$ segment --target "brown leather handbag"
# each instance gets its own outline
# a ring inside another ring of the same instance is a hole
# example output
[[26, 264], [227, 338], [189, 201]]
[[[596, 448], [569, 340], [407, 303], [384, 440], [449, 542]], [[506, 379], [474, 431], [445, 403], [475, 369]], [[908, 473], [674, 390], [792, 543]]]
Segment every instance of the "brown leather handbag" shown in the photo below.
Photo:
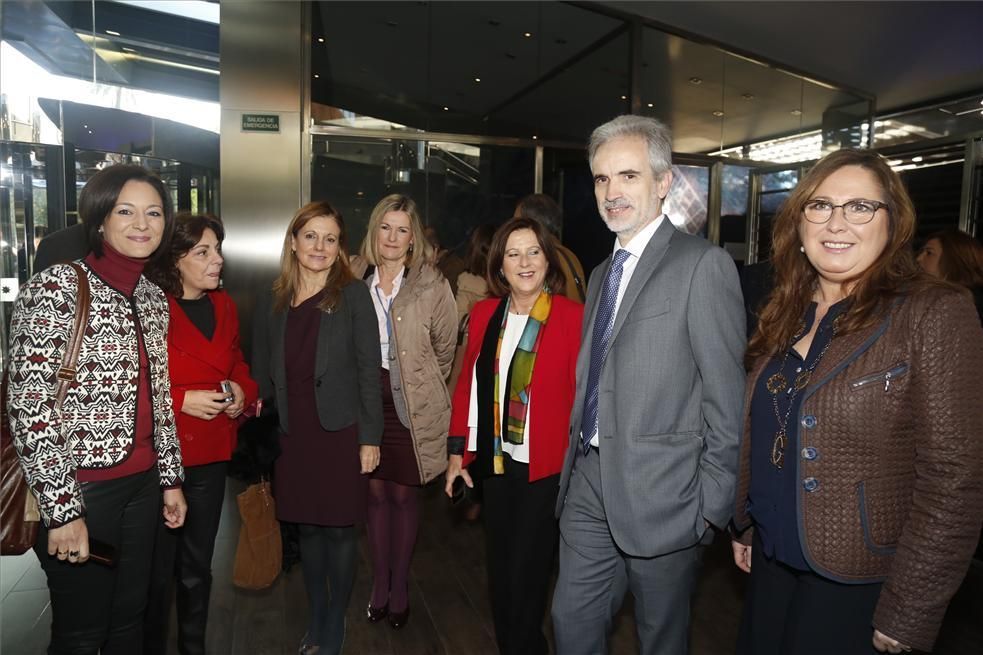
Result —
[[236, 497], [241, 517], [240, 533], [235, 557], [233, 575], [233, 584], [240, 588], [254, 590], [264, 589], [272, 585], [282, 568], [282, 542], [279, 522], [276, 518], [275, 504], [272, 495], [269, 481], [263, 479], [259, 482], [251, 485]]
[[[34, 546], [39, 528], [40, 514], [36, 497], [28, 488], [18, 454], [14, 446], [7, 415], [7, 375], [5, 370], [2, 381], [2, 424], [0, 428], [0, 555], [21, 555]], [[76, 378], [76, 367], [91, 300], [87, 275], [78, 264], [70, 263], [76, 272], [78, 281], [78, 298], [72, 333], [58, 372], [54, 412], [59, 413], [69, 385]]]

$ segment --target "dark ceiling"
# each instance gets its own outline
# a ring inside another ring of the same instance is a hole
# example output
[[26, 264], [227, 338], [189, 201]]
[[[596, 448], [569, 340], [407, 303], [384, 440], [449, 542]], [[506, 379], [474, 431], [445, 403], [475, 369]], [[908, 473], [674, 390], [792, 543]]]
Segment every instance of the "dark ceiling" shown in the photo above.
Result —
[[602, 4], [705, 37], [876, 96], [878, 114], [921, 104], [932, 100], [962, 95], [983, 90], [983, 1], [915, 1], [834, 2], [826, 1], [764, 2], [635, 2], [610, 2]]
[[[641, 30], [641, 111], [664, 119], [675, 130], [677, 151], [698, 152], [834, 125], [857, 123], [866, 113], [866, 98], [876, 96], [878, 112], [983, 90], [983, 2], [623, 2], [601, 3], [535, 2], [332, 2], [312, 3], [312, 98], [318, 103], [427, 130], [584, 142], [593, 126], [629, 108], [631, 29], [625, 19], [636, 15], [671, 27], [668, 33], [650, 25]], [[3, 0], [3, 36], [52, 72], [91, 78], [92, 60], [89, 35], [95, 29], [101, 59], [97, 60], [97, 76], [103, 81], [217, 101], [219, 77], [201, 69], [218, 69], [218, 25], [114, 2], [96, 1], [94, 27], [91, 3]]]

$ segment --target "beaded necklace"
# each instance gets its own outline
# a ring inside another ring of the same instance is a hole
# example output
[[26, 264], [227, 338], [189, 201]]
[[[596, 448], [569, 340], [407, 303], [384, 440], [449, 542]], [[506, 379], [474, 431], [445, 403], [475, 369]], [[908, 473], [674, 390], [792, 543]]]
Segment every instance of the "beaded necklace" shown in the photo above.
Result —
[[[770, 376], [766, 383], [766, 388], [772, 395], [772, 404], [778, 426], [772, 445], [770, 461], [778, 469], [783, 469], [784, 455], [788, 440], [786, 428], [789, 420], [794, 401], [798, 394], [807, 387], [814, 371], [826, 353], [836, 335], [837, 329], [842, 314], [834, 319], [829, 340], [809, 367], [799, 372], [791, 386], [783, 373], [785, 368], [792, 345], [786, 348], [784, 356], [777, 372]], [[778, 406], [778, 400], [779, 394], [789, 392], [787, 412], [782, 416]], [[804, 321], [791, 341], [793, 345], [806, 333], [806, 325]]]

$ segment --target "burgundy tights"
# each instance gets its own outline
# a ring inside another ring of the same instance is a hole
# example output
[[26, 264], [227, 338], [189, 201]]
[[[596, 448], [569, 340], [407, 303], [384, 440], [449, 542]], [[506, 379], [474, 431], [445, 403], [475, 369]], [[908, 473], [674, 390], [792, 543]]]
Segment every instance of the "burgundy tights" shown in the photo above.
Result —
[[408, 604], [408, 583], [409, 567], [417, 532], [419, 516], [418, 487], [404, 485], [386, 480], [370, 479], [369, 485], [367, 530], [373, 567], [373, 587], [370, 602], [373, 608], [381, 608], [388, 603], [391, 612], [403, 612]]

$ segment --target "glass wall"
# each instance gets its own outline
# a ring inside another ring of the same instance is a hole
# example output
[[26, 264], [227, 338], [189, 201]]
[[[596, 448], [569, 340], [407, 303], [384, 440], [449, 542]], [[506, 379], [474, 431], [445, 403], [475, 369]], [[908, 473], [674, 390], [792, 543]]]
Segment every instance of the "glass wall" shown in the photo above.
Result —
[[518, 199], [534, 191], [535, 148], [517, 147], [448, 141], [374, 138], [354, 136], [318, 134], [314, 136], [311, 187], [311, 200], [328, 200], [344, 215], [350, 238], [349, 251], [356, 252], [364, 236], [372, 208], [385, 195], [395, 193], [408, 195], [417, 202], [426, 224], [434, 226], [443, 248], [461, 250], [473, 226], [486, 222], [498, 224], [511, 216]]

